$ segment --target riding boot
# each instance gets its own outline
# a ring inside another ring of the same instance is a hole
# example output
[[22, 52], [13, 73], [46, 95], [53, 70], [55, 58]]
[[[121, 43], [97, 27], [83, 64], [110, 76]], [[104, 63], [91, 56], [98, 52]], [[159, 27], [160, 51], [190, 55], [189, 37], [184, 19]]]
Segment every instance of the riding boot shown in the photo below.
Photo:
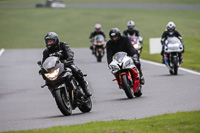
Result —
[[87, 96], [89, 97], [93, 95], [92, 94], [89, 90], [88, 87], [88, 83], [86, 81], [82, 81], [80, 84], [80, 85], [83, 90], [83, 91], [86, 95]]
[[145, 83], [144, 77], [142, 71], [142, 70], [139, 71], [140, 75], [140, 82], [143, 86]]
[[162, 62], [160, 63], [165, 64], [164, 55], [164, 46], [163, 44], [161, 54], [162, 58]]
[[92, 54], [96, 53], [94, 51], [94, 47], [95, 46], [91, 45], [90, 48], [92, 52]]
[[165, 64], [164, 56], [162, 56], [162, 64]]

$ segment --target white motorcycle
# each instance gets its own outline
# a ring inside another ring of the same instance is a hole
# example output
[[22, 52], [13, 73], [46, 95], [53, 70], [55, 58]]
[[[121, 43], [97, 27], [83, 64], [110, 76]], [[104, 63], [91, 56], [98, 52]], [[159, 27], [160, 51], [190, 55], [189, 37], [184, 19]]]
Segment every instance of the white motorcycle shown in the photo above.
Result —
[[165, 65], [168, 67], [170, 74], [175, 75], [179, 74], [178, 73], [178, 68], [181, 64], [183, 61], [183, 53], [182, 55], [183, 49], [183, 45], [178, 38], [174, 37], [170, 37], [170, 39], [169, 37], [167, 41], [166, 39], [164, 50], [164, 57]]
[[129, 99], [133, 98], [135, 95], [135, 97], [139, 97], [142, 95], [141, 90], [142, 87], [140, 83], [140, 77], [139, 72], [133, 61], [131, 57], [127, 56], [127, 53], [123, 52], [118, 52], [113, 56], [113, 60], [109, 65], [110, 70], [111, 68], [111, 73], [115, 76], [116, 80], [115, 78], [113, 81], [117, 80], [119, 87], [120, 88], [121, 88], [125, 91], [126, 95]]

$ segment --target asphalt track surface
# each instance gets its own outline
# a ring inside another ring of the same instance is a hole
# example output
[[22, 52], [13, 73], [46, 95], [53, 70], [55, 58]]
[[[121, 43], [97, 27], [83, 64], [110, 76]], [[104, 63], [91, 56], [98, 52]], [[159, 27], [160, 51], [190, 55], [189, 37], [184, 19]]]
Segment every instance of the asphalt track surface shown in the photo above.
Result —
[[196, 72], [191, 73], [181, 68], [177, 76], [170, 75], [167, 68], [163, 65], [142, 60], [142, 64], [143, 72], [145, 77], [146, 83], [143, 87], [143, 95], [138, 98], [128, 99], [123, 91], [118, 88], [116, 81], [111, 81], [114, 77], [108, 68], [105, 55], [101, 63], [96, 62], [96, 59], [88, 48], [74, 48], [76, 65], [79, 66], [82, 71], [89, 75], [85, 78], [89, 83], [89, 87], [94, 95], [92, 97], [93, 107], [90, 113], [81, 113], [78, 108], [74, 110], [72, 115], [67, 117], [63, 116], [57, 107], [54, 99], [46, 86], [44, 89], [39, 87], [45, 83], [38, 73], [39, 67], [36, 61], [41, 60], [42, 54], [42, 49], [6, 49], [0, 57], [0, 127], [0, 131], [24, 130], [38, 128], [46, 128], [54, 126], [67, 125], [81, 124], [94, 121], [102, 121], [128, 119], [136, 119], [158, 115], [168, 113], [174, 113], [178, 111], [189, 111], [200, 110], [200, 86], [200, 73]]

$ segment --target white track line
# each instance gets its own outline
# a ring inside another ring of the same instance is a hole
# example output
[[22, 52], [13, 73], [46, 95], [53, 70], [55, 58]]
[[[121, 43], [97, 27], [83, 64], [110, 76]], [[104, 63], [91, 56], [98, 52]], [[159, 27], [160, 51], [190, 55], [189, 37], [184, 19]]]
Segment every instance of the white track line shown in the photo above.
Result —
[[[140, 59], [142, 62], [152, 64], [158, 66], [165, 67], [165, 65], [163, 64], [150, 61], [144, 60], [145, 59]], [[179, 69], [183, 71], [188, 72], [193, 74], [200, 75], [200, 72], [198, 72], [188, 69], [180, 67]]]
[[2, 55], [5, 50], [3, 47], [0, 51], [0, 57]]

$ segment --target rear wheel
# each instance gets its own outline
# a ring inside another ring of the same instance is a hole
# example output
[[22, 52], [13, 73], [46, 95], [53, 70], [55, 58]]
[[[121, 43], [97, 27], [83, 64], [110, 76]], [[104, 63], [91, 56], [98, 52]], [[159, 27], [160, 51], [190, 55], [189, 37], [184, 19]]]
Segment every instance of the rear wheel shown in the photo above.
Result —
[[130, 82], [128, 79], [127, 74], [126, 76], [125, 74], [121, 76], [122, 80], [122, 86], [126, 94], [129, 99], [132, 99], [134, 96], [133, 88], [131, 87]]
[[69, 95], [67, 91], [66, 93], [64, 89], [60, 89], [58, 90], [57, 90], [53, 93], [55, 93], [55, 100], [57, 104], [58, 108], [59, 108], [63, 115], [68, 116], [72, 114], [72, 108]]

